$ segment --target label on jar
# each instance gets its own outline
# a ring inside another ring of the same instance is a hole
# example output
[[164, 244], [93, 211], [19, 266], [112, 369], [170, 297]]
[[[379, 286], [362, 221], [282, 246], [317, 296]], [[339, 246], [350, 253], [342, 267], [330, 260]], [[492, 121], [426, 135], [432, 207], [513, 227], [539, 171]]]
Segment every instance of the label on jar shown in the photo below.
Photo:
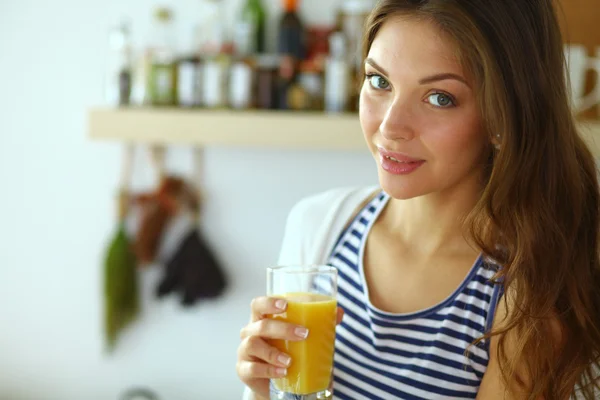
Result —
[[175, 100], [173, 83], [174, 81], [174, 71], [172, 65], [165, 65], [155, 64], [153, 67], [153, 82], [154, 90], [153, 103], [165, 105], [168, 104], [173, 104]]
[[251, 91], [252, 87], [252, 72], [250, 66], [242, 62], [239, 62], [232, 65], [230, 73], [229, 90], [229, 103], [231, 107], [239, 109], [251, 107], [252, 95]]
[[189, 62], [184, 62], [179, 65], [178, 74], [178, 95], [179, 105], [186, 107], [197, 106], [201, 103], [200, 95], [200, 77], [201, 69], [199, 63]]
[[205, 63], [203, 74], [203, 105], [207, 107], [219, 107], [224, 105], [225, 99], [225, 66], [217, 61], [212, 60]]

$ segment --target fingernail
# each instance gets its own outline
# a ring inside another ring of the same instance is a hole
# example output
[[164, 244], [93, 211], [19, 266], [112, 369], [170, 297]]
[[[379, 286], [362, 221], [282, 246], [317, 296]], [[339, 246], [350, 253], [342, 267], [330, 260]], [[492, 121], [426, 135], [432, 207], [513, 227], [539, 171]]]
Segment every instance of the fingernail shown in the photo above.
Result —
[[297, 336], [304, 339], [307, 337], [309, 332], [308, 329], [301, 327], [297, 327], [294, 332], [296, 336]]
[[282, 364], [286, 366], [289, 366], [291, 359], [288, 355], [282, 354], [280, 354], [277, 358], [278, 361]]
[[276, 368], [276, 370], [275, 371], [278, 376], [285, 376], [287, 373], [287, 369], [285, 368]]
[[287, 303], [286, 301], [282, 299], [277, 299], [275, 303], [275, 307], [281, 310], [285, 310]]

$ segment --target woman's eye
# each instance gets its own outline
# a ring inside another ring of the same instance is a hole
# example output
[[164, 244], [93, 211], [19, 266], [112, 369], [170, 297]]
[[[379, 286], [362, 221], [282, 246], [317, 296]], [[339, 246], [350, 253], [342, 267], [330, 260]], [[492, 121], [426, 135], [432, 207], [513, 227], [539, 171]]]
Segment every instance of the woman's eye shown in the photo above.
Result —
[[388, 89], [390, 85], [388, 81], [380, 75], [376, 74], [368, 74], [367, 77], [371, 86], [376, 89], [384, 90]]
[[448, 108], [454, 106], [454, 101], [451, 96], [448, 95], [443, 93], [434, 93], [428, 96], [428, 102], [434, 106], [442, 108]]

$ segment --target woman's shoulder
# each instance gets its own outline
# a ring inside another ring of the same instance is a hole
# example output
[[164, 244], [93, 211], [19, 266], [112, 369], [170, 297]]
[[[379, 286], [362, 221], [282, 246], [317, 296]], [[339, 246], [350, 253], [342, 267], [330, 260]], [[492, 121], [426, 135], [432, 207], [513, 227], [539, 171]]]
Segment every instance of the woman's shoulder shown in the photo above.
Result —
[[378, 186], [366, 186], [362, 187], [340, 187], [312, 194], [300, 199], [292, 208], [287, 217], [283, 243], [279, 263], [323, 263], [328, 250], [344, 227], [348, 220], [359, 206], [373, 193], [378, 190]]
[[348, 219], [361, 204], [373, 193], [379, 189], [378, 186], [368, 186], [364, 187], [340, 187], [316, 193], [305, 197], [300, 200], [294, 205], [289, 214], [287, 224], [291, 225], [295, 229], [304, 229], [313, 235], [317, 228], [325, 225], [333, 227], [340, 223], [345, 224]]

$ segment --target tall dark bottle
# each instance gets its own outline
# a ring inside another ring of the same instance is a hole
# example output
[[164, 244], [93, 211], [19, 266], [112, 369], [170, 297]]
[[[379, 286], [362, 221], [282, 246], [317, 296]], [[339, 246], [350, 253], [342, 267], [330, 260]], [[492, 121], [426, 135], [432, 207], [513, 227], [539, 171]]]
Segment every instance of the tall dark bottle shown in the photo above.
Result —
[[279, 88], [278, 92], [279, 104], [279, 109], [288, 109], [287, 93], [293, 82], [296, 77], [300, 61], [305, 58], [306, 50], [306, 35], [304, 26], [297, 12], [298, 0], [284, 0], [284, 12], [280, 20], [278, 32], [278, 52], [281, 56], [281, 62], [279, 72]]

